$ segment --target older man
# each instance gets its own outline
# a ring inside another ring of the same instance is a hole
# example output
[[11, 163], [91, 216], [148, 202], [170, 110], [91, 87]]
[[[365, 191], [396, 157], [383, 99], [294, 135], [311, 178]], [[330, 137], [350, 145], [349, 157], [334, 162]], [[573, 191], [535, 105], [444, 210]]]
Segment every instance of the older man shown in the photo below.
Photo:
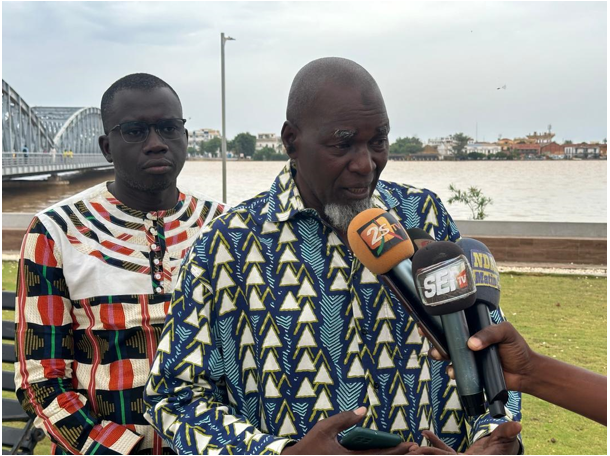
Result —
[[147, 74], [132, 74], [115, 82], [103, 95], [101, 109], [105, 134], [98, 139], [105, 158], [114, 165], [116, 178], [113, 182], [102, 183], [52, 206], [36, 215], [27, 232], [22, 246], [17, 288], [16, 345], [18, 360], [15, 370], [17, 393], [25, 409], [52, 439], [55, 453], [94, 454], [160, 453], [169, 451], [143, 417], [142, 395], [182, 259], [203, 225], [222, 212], [223, 206], [177, 189], [176, 180], [185, 162], [188, 134], [185, 129], [181, 103], [175, 91], [161, 79]]
[[[391, 292], [353, 257], [344, 234], [350, 221], [359, 212], [374, 205], [389, 211], [408, 228], [423, 227], [438, 240], [457, 240], [460, 235], [440, 200], [430, 191], [378, 180], [388, 158], [389, 121], [381, 92], [370, 74], [351, 60], [328, 58], [311, 62], [299, 71], [291, 87], [282, 138], [291, 160], [268, 191], [244, 202], [206, 227], [185, 261], [145, 393], [148, 420], [179, 453], [229, 452], [234, 453], [339, 454], [347, 451], [337, 442], [337, 434], [361, 421], [363, 426], [399, 434], [405, 442], [394, 449], [374, 450], [378, 454], [397, 454], [413, 451], [422, 440], [422, 430], [431, 429], [455, 450], [465, 450], [474, 438], [471, 450], [495, 453], [517, 451], [516, 429], [503, 427], [491, 433], [497, 423], [488, 416], [478, 417], [468, 435], [465, 416], [443, 363], [428, 360], [415, 324]], [[515, 415], [519, 415], [519, 396], [514, 394], [510, 403]]]

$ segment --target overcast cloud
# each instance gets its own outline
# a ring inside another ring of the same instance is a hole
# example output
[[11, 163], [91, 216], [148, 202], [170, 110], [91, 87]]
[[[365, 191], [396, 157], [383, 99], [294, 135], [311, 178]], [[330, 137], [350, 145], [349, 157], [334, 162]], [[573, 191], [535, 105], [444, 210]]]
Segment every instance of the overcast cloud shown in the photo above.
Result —
[[606, 2], [472, 2], [297, 2], [2, 2], [2, 76], [31, 106], [97, 106], [105, 89], [117, 79], [132, 72], [148, 72], [163, 78], [181, 95], [188, 128], [220, 128], [220, 31], [238, 39], [226, 44], [227, 132], [229, 138], [242, 131], [280, 133], [289, 87], [296, 72], [309, 61], [324, 56], [341, 56], [357, 61], [375, 77], [383, 93], [392, 126], [391, 139], [414, 134], [425, 140], [461, 131], [474, 137], [478, 122], [478, 140], [495, 141], [499, 135], [514, 137], [546, 129], [550, 123], [559, 140], [602, 141], [607, 135], [607, 8]]

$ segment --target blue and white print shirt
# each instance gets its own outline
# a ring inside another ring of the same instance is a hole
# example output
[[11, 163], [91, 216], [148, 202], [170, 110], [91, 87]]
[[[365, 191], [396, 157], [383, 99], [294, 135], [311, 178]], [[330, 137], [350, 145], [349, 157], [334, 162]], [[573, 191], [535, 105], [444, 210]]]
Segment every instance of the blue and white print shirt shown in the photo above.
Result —
[[[468, 421], [459, 401], [455, 384], [445, 373], [446, 363], [427, 358], [428, 343], [419, 336], [414, 322], [393, 294], [370, 271], [363, 267], [330, 226], [322, 221], [317, 212], [304, 206], [289, 162], [273, 183], [271, 189], [235, 207], [206, 227], [184, 261], [144, 396], [147, 419], [178, 453], [280, 453], [289, 442], [302, 438], [320, 419], [364, 405], [369, 409], [362, 426], [402, 435], [402, 439], [422, 444], [421, 430], [430, 429], [457, 451], [464, 451], [471, 442], [491, 432], [501, 421], [486, 415]], [[460, 234], [439, 198], [431, 191], [379, 180], [373, 196], [373, 205], [388, 211], [408, 228], [423, 228], [437, 240], [457, 240]], [[507, 416], [520, 419], [520, 394], [511, 392]], [[502, 320], [501, 312], [493, 312], [496, 323]]]

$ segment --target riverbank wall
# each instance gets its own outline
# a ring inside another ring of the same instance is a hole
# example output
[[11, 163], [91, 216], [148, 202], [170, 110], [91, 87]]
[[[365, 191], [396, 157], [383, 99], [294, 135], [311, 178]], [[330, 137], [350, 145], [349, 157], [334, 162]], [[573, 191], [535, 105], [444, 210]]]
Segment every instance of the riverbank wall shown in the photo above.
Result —
[[550, 263], [584, 265], [607, 265], [607, 223], [579, 223], [491, 221], [455, 221], [462, 236], [474, 238], [484, 243], [489, 248], [497, 262], [544, 263]]
[[[533, 264], [542, 263], [607, 266], [607, 223], [578, 223], [491, 221], [455, 221], [462, 236], [474, 238], [486, 244], [498, 262], [515, 262]], [[2, 213], [2, 252], [18, 252], [25, 232], [34, 214], [28, 213]]]

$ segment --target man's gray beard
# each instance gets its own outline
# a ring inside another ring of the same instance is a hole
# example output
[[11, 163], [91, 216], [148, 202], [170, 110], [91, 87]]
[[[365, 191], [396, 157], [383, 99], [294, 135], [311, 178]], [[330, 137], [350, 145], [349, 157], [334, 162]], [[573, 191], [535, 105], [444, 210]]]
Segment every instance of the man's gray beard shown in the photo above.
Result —
[[331, 226], [340, 231], [346, 233], [350, 223], [356, 215], [363, 211], [372, 207], [372, 201], [370, 197], [363, 200], [359, 200], [349, 205], [345, 204], [343, 205], [335, 203], [331, 203], [324, 206], [324, 211], [330, 222]]

